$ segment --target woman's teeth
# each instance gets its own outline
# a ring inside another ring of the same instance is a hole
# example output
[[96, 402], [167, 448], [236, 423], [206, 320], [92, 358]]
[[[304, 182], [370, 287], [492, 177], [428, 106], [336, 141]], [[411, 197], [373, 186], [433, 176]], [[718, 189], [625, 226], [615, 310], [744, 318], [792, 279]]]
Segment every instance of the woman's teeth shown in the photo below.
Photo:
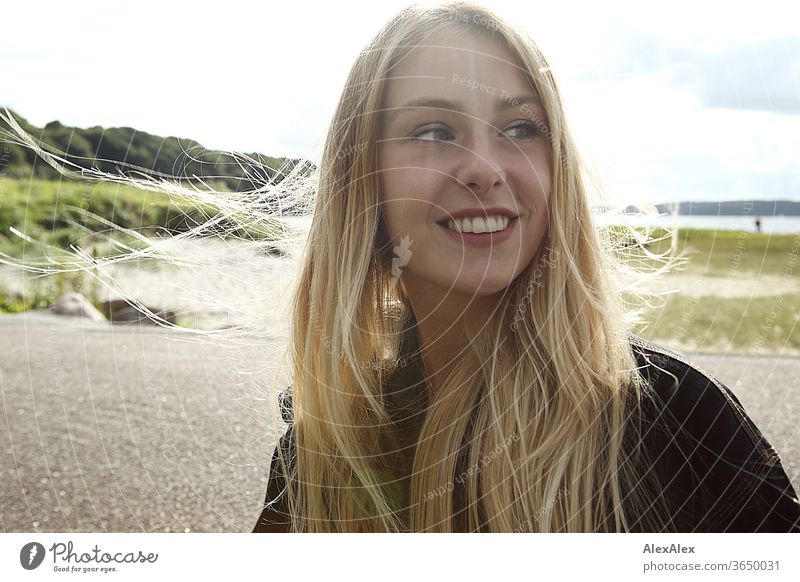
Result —
[[457, 232], [474, 233], [484, 233], [501, 231], [505, 229], [510, 221], [510, 218], [506, 216], [491, 216], [487, 218], [479, 217], [461, 218], [447, 221], [448, 228]]

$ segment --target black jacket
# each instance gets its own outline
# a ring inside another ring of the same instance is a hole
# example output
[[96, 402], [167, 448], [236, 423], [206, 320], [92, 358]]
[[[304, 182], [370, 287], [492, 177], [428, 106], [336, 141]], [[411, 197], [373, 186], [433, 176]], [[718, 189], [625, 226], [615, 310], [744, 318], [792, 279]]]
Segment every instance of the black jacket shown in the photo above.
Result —
[[[670, 507], [667, 531], [690, 532], [800, 532], [800, 503], [775, 450], [747, 415], [736, 396], [724, 385], [673, 351], [634, 335], [629, 336], [641, 373], [654, 390], [642, 400], [640, 419], [640, 442], [647, 458], [648, 471], [652, 471], [663, 486], [661, 494]], [[289, 531], [289, 522], [284, 501], [286, 484], [276, 446], [272, 459], [265, 505], [254, 532]], [[278, 442], [289, 456], [295, 448], [290, 386], [279, 395], [282, 418], [290, 426]], [[639, 522], [633, 522], [628, 531], [647, 531]]]

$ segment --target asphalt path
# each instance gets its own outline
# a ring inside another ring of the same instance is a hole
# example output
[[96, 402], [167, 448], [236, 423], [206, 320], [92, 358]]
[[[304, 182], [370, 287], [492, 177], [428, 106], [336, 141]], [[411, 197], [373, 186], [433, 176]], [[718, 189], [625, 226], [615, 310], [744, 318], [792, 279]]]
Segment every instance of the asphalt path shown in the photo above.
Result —
[[[272, 448], [285, 427], [274, 420], [274, 390], [287, 382], [274, 379], [286, 335], [260, 336], [253, 335], [201, 336], [149, 326], [119, 326], [37, 313], [0, 317], [0, 464], [2, 487], [0, 491], [0, 529], [6, 532], [251, 532], [263, 500]], [[690, 353], [686, 356], [730, 387], [779, 453], [796, 488], [800, 483], [800, 389], [800, 358]]]

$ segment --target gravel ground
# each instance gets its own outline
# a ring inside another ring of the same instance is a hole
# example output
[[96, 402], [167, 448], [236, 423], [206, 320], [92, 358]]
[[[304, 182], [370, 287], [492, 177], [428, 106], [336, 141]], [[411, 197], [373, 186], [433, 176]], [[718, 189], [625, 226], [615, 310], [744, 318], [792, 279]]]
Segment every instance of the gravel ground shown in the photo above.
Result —
[[271, 406], [274, 401], [272, 381], [280, 354], [271, 354], [264, 346], [286, 345], [281, 337], [202, 338], [149, 326], [113, 326], [76, 319], [37, 314], [0, 317], [0, 387], [3, 407], [0, 422], [2, 493], [0, 497], [0, 528], [7, 532], [181, 532], [185, 531], [236, 532], [252, 531], [263, 499], [272, 448], [284, 425], [273, 428]]
[[[285, 427], [273, 423], [273, 382], [286, 334], [271, 336], [208, 337], [144, 326], [113, 326], [69, 318], [57, 318], [44, 312], [0, 317], [0, 390], [3, 405], [0, 417], [0, 447], [2, 479], [0, 498], [0, 528], [6, 532], [243, 532], [252, 531], [265, 490], [268, 465], [274, 443]], [[800, 405], [800, 358], [716, 354], [687, 354], [689, 358], [728, 385], [738, 395], [749, 414], [782, 456], [784, 465], [796, 486], [800, 484], [800, 436], [797, 429]], [[279, 389], [287, 384], [284, 377], [276, 385]]]

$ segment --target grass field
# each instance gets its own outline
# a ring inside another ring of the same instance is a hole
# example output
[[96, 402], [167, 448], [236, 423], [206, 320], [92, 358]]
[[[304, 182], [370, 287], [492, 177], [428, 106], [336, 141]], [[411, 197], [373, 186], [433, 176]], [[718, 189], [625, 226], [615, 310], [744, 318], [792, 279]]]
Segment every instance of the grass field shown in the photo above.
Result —
[[[133, 229], [145, 236], [154, 236], [185, 231], [207, 221], [218, 214], [218, 209], [212, 204], [199, 204], [132, 187], [105, 182], [53, 181], [0, 178], [0, 251], [13, 257], [38, 256], [44, 253], [42, 245], [34, 245], [13, 234], [10, 229], [14, 228], [35, 240], [55, 248], [68, 249], [71, 244], [85, 245], [89, 242], [103, 240], [103, 235], [111, 235], [128, 243], [135, 243], [134, 239], [91, 217], [87, 213], [96, 215], [122, 228]], [[242, 236], [266, 240], [270, 238], [270, 230], [255, 225], [244, 217], [230, 216], [218, 228]]]
[[[692, 259], [689, 267], [690, 273], [713, 277], [721, 277], [763, 275], [781, 275], [788, 269], [793, 274], [797, 274], [800, 251], [800, 234], [773, 234], [733, 231], [690, 229], [684, 229], [677, 232], [678, 248], [684, 251]], [[662, 252], [669, 249], [671, 242], [668, 238], [650, 246], [653, 251]], [[656, 229], [654, 236], [664, 235], [665, 231]]]
[[[657, 305], [644, 313], [648, 323], [636, 329], [641, 335], [682, 348], [708, 351], [779, 352], [800, 354], [800, 234], [773, 235], [731, 231], [681, 230], [677, 236], [677, 249], [689, 259], [686, 265], [665, 277], [662, 287], [676, 289], [677, 293], [659, 298]], [[664, 240], [650, 246], [651, 250], [662, 252], [670, 248], [671, 240]]]

